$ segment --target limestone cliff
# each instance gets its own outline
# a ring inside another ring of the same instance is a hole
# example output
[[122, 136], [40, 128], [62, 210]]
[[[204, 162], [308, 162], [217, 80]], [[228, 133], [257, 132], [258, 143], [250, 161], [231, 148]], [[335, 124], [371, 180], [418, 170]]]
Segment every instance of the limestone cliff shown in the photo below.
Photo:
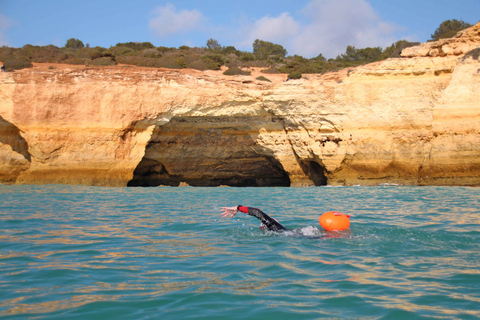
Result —
[[453, 38], [406, 49], [404, 57], [322, 75], [306, 75], [305, 79], [285, 81], [285, 75], [266, 75], [272, 83], [256, 80], [256, 72], [251, 76], [225, 76], [218, 71], [172, 70], [123, 66], [109, 67], [93, 67], [38, 64], [32, 69], [0, 74], [0, 182], [22, 184], [62, 183], [116, 186], [148, 186], [188, 184], [194, 186], [278, 186], [343, 185], [391, 183], [415, 185], [480, 185], [480, 23]]

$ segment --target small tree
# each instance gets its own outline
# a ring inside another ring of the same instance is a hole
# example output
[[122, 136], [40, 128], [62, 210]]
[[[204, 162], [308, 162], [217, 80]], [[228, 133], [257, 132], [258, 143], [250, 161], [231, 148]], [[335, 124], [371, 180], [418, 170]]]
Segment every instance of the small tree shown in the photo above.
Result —
[[357, 65], [360, 64], [369, 63], [380, 60], [383, 50], [379, 47], [375, 47], [373, 48], [369, 47], [361, 49], [357, 49], [353, 46], [347, 46], [345, 54], [338, 56], [336, 60], [339, 61], [351, 62]]
[[450, 38], [454, 36], [460, 31], [472, 26], [471, 24], [467, 23], [462, 20], [458, 20], [454, 19], [452, 20], [447, 20], [441, 23], [439, 27], [435, 30], [434, 34], [431, 35], [431, 39], [435, 41], [441, 39], [446, 38]]
[[324, 58], [323, 54], [320, 53], [317, 57], [313, 58], [316, 60], [321, 61], [327, 61], [325, 57]]
[[74, 38], [70, 38], [72, 39], [68, 39], [65, 46], [67, 48], [72, 48], [76, 50], [79, 49], [84, 48], [84, 45], [82, 41]]
[[358, 59], [358, 51], [354, 46], [348, 45], [344, 54], [339, 55], [336, 59], [338, 60], [349, 61], [357, 61]]
[[211, 38], [211, 39], [208, 40], [206, 44], [207, 48], [208, 49], [214, 51], [219, 51], [223, 48], [222, 47], [218, 42], [217, 40]]
[[400, 55], [403, 49], [421, 44], [418, 42], [410, 42], [406, 40], [399, 40], [391, 45], [391, 46], [386, 48], [383, 52], [381, 58], [383, 59], [400, 57]]
[[287, 51], [282, 45], [271, 43], [273, 42], [264, 41], [257, 39], [256, 39], [253, 44], [253, 53], [258, 60], [265, 60], [271, 55], [277, 55], [283, 57], [287, 56]]
[[235, 55], [239, 56], [243, 53], [242, 52], [238, 50], [233, 46], [222, 47], [222, 54], [226, 55], [231, 54], [235, 54]]

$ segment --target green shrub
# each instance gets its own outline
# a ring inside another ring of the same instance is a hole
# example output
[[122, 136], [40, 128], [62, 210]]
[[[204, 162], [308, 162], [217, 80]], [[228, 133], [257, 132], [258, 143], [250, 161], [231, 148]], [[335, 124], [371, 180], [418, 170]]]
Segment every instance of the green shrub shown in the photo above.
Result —
[[89, 52], [89, 54], [88, 55], [91, 60], [100, 59], [98, 58], [106, 57], [110, 58], [113, 60], [115, 59], [114, 55], [112, 53], [104, 51], [95, 51]]
[[116, 65], [116, 63], [114, 59], [111, 58], [113, 57], [99, 57], [101, 58], [94, 59], [91, 63], [91, 65], [100, 66], [109, 66]]
[[129, 42], [125, 43], [117, 43], [115, 47], [125, 47], [135, 51], [140, 51], [142, 50], [155, 48], [155, 46], [149, 42]]
[[158, 59], [141, 57], [137, 56], [121, 56], [116, 58], [117, 63], [132, 65], [143, 67], [162, 67], [162, 62]]
[[5, 71], [9, 72], [26, 68], [32, 68], [33, 66], [31, 62], [25, 60], [15, 59], [9, 59], [4, 62], [5, 70]]
[[287, 63], [279, 68], [280, 73], [290, 73], [294, 71], [298, 71], [298, 69], [302, 66], [301, 63], [300, 63], [296, 61], [288, 61]]
[[302, 74], [298, 71], [294, 71], [290, 73], [289, 72], [288, 77], [290, 79], [298, 79], [302, 78]]
[[270, 82], [272, 81], [267, 78], [263, 76], [260, 76], [256, 78], [257, 80]]
[[222, 65], [224, 64], [224, 60], [222, 56], [217, 54], [212, 54], [210, 55], [202, 56], [201, 58], [208, 69], [213, 70], [220, 70]]
[[181, 69], [186, 67], [187, 65], [184, 58], [185, 57], [173, 55], [164, 55], [162, 58], [156, 59], [157, 63], [156, 67], [168, 68], [173, 69]]
[[186, 68], [187, 66], [187, 65], [185, 61], [184, 57], [178, 57], [174, 60], [176, 64], [180, 66], [180, 68]]
[[189, 68], [203, 71], [208, 70], [214, 70], [202, 59], [198, 59], [192, 61], [187, 64], [187, 68]]
[[75, 56], [77, 57], [90, 59], [92, 57], [90, 56], [93, 52], [97, 51], [93, 48], [88, 48], [84, 47], [79, 49], [75, 52]]
[[266, 69], [262, 69], [261, 71], [262, 73], [271, 74], [277, 74], [281, 73], [278, 69], [277, 67], [272, 66]]
[[253, 61], [255, 60], [255, 56], [251, 53], [245, 52], [240, 58], [241, 61]]
[[252, 73], [250, 72], [241, 70], [241, 69], [235, 66], [227, 69], [223, 74], [226, 75], [249, 75]]
[[160, 62], [159, 63], [158, 67], [172, 69], [179, 69], [186, 68], [182, 65], [178, 64], [179, 63], [175, 60], [169, 59], [162, 59], [158, 61]]
[[11, 48], [6, 46], [2, 46], [1, 48], [0, 46], [0, 61], [5, 61], [9, 59], [14, 59], [15, 57], [15, 48]]
[[157, 46], [157, 50], [163, 54], [167, 53], [168, 52], [174, 51], [177, 49], [163, 46], [159, 46], [158, 48]]
[[108, 52], [113, 54], [115, 56], [128, 55], [126, 54], [134, 53], [134, 50], [130, 48], [123, 46], [114, 46], [116, 47], [112, 47], [107, 50]]
[[70, 57], [72, 58], [68, 58], [62, 61], [62, 63], [76, 65], [83, 65], [87, 64], [92, 61], [91, 60], [86, 58], [74, 57]]
[[21, 48], [16, 50], [15, 55], [17, 58], [35, 62], [45, 63], [48, 62], [56, 62], [65, 59], [65, 55], [60, 48], [52, 45], [44, 46], [33, 46], [27, 44]]
[[214, 61], [220, 65], [222, 65], [224, 64], [224, 60], [222, 56], [218, 54], [210, 54], [212, 55], [208, 55], [204, 56], [204, 58], [209, 59], [213, 61]]
[[156, 49], [146, 49], [142, 51], [141, 54], [143, 57], [152, 58], [161, 58], [163, 55]]
[[214, 61], [207, 59], [205, 62], [206, 69], [209, 70], [219, 70], [221, 69], [221, 65]]

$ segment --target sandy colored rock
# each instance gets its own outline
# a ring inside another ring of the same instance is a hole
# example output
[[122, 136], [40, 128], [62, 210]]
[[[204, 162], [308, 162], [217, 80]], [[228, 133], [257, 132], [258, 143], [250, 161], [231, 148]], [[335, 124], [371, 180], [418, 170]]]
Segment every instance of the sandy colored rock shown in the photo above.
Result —
[[466, 29], [459, 32], [455, 37], [446, 39], [441, 39], [438, 41], [427, 42], [420, 45], [404, 49], [401, 54], [404, 57], [428, 57], [447, 56], [452, 55], [457, 56], [465, 54], [478, 47], [480, 42], [480, 23], [478, 23], [474, 26]]
[[43, 64], [12, 73], [0, 73], [0, 183], [39, 184], [56, 183], [119, 186], [227, 186], [374, 185], [384, 183], [419, 185], [480, 185], [480, 63], [477, 49], [480, 45], [478, 24], [441, 45], [442, 53], [430, 54], [439, 44], [404, 49], [404, 57], [321, 75], [304, 75], [303, 79], [286, 81], [286, 75], [264, 75], [270, 82], [256, 80], [260, 70], [254, 70], [251, 76], [224, 76], [221, 71], [172, 70], [124, 66], [106, 67], [89, 67]]

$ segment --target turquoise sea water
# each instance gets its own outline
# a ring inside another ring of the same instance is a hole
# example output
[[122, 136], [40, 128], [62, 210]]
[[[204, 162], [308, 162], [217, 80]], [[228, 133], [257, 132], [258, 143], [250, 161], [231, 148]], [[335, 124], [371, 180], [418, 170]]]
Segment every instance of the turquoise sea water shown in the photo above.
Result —
[[[480, 319], [480, 189], [455, 187], [392, 187], [231, 188], [112, 188], [70, 186], [0, 186], [0, 319], [362, 319]], [[350, 230], [331, 234], [319, 240], [260, 231], [258, 219], [240, 213], [232, 219], [220, 218], [220, 207], [238, 204], [260, 208], [290, 228], [318, 225], [318, 218], [323, 211], [337, 210], [352, 215]]]

